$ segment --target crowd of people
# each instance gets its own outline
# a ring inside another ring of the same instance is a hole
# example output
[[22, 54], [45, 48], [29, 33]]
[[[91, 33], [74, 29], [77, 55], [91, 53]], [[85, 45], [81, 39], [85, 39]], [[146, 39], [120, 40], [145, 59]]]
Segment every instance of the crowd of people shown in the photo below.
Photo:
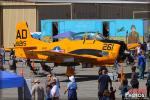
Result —
[[[144, 80], [145, 76], [146, 64], [146, 58], [149, 58], [150, 57], [149, 53], [150, 55], [150, 42], [146, 44], [145, 41], [144, 43], [139, 46], [141, 47], [138, 47], [134, 55], [135, 59], [133, 60], [137, 60], [137, 65], [135, 64], [130, 65], [131, 67], [131, 76], [128, 77], [131, 77], [130, 84], [128, 82], [128, 78], [125, 73], [123, 80], [122, 80], [120, 85], [119, 87], [120, 93], [122, 96], [122, 100], [125, 100], [126, 98], [125, 94], [131, 89], [137, 89], [138, 91], [140, 83], [139, 81], [140, 81]], [[113, 89], [112, 83], [110, 78], [107, 74], [108, 70], [103, 65], [102, 68], [99, 69], [99, 73], [98, 86], [98, 94], [99, 100], [115, 100], [115, 95], [116, 89]], [[147, 96], [150, 100], [150, 68], [147, 73], [148, 77], [147, 75], [147, 80], [145, 84], [146, 89], [147, 93], [146, 97]], [[135, 70], [138, 69], [138, 71]], [[110, 84], [110, 85], [107, 84], [111, 83]]]
[[[98, 81], [98, 96], [99, 100], [115, 100], [116, 98], [115, 94], [117, 89], [118, 89], [119, 89], [123, 100], [126, 98], [125, 95], [130, 89], [139, 89], [141, 79], [142, 80], [144, 80], [145, 77], [144, 77], [146, 69], [146, 58], [150, 58], [150, 42], [146, 43], [144, 42], [141, 46], [137, 48], [137, 52], [134, 56], [137, 60], [137, 65], [135, 64], [131, 66], [131, 78], [130, 82], [128, 82], [128, 78], [125, 74], [123, 79], [120, 84], [119, 88], [114, 88], [112, 84], [112, 81], [109, 75], [108, 74], [108, 69], [104, 66], [100, 67], [99, 71], [98, 72], [99, 76]], [[32, 99], [35, 100], [60, 100], [60, 84], [59, 80], [56, 76], [51, 73], [47, 75], [47, 79], [45, 83], [45, 87], [43, 87], [40, 83], [42, 82], [38, 79], [34, 79], [31, 94], [32, 92]], [[74, 76], [69, 76], [68, 78], [70, 81], [64, 90], [64, 94], [66, 94], [68, 91], [68, 100], [77, 100], [77, 84]], [[10, 53], [10, 58], [9, 63], [10, 71], [16, 73], [17, 66], [16, 65], [17, 61], [13, 50], [11, 50]], [[145, 84], [145, 85], [147, 92], [147, 97], [150, 98], [150, 70], [149, 68], [148, 73], [147, 80]], [[5, 63], [4, 53], [0, 53], [0, 63], [1, 61], [0, 65], [1, 71], [3, 68], [3, 63]], [[27, 65], [33, 73], [37, 74], [33, 67], [32, 67], [30, 59], [27, 59]], [[45, 69], [46, 64], [42, 63], [42, 69], [44, 70], [48, 70], [50, 71], [52, 69]], [[137, 70], [138, 68], [138, 72]]]
[[[143, 52], [141, 51], [137, 56], [138, 64], [136, 65], [132, 65], [131, 68], [131, 78], [130, 82], [128, 82], [128, 78], [125, 74], [123, 79], [120, 85], [117, 89], [113, 87], [111, 78], [110, 77], [108, 74], [108, 69], [104, 66], [100, 67], [98, 72], [99, 76], [98, 81], [98, 99], [101, 100], [115, 100], [116, 98], [115, 94], [118, 88], [120, 90], [120, 94], [122, 98], [122, 100], [125, 100], [126, 98], [126, 93], [131, 89], [139, 89], [140, 82], [138, 81], [143, 80], [145, 79], [144, 75], [146, 67], [146, 58]], [[45, 95], [44, 94], [43, 88], [39, 88], [39, 91], [43, 91], [43, 96], [42, 98], [46, 97], [46, 100], [60, 100], [60, 84], [58, 78], [57, 79], [55, 75], [50, 74], [48, 76], [47, 74], [47, 79], [45, 83], [46, 89], [46, 95]], [[70, 81], [64, 91], [64, 93], [65, 95], [67, 91], [68, 93], [68, 100], [77, 100], [77, 84], [74, 76], [70, 76], [69, 79]], [[150, 97], [150, 72], [148, 72], [148, 76], [145, 85], [147, 92], [147, 97]], [[35, 81], [35, 83], [32, 89], [32, 96], [35, 98], [35, 90], [37, 90], [38, 92], [38, 90], [34, 87], [39, 86], [38, 83], [40, 81]], [[33, 99], [36, 100], [41, 100], [41, 98], [39, 97], [40, 99]], [[139, 70], [139, 74], [137, 73], [137, 69]]]
[[[32, 100], [60, 100], [60, 84], [59, 80], [55, 75], [49, 74], [48, 73], [47, 78], [45, 82], [45, 87], [44, 87], [40, 84], [40, 80], [38, 79], [34, 79], [31, 93], [32, 95]], [[68, 100], [77, 100], [77, 91], [76, 93], [77, 88], [77, 84], [75, 80], [74, 76], [70, 76], [69, 79], [70, 81], [66, 87], [64, 91], [64, 93], [65, 95], [68, 91]]]

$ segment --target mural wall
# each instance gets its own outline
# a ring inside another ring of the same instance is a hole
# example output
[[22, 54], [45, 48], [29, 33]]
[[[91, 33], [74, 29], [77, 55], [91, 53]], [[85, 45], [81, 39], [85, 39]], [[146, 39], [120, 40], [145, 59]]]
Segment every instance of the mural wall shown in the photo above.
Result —
[[76, 33], [83, 32], [97, 32], [102, 33], [102, 21], [100, 20], [68, 20], [64, 21], [59, 21], [59, 33], [63, 33], [67, 31], [71, 31]]
[[53, 35], [52, 28], [52, 20], [42, 20], [41, 23], [41, 34], [40, 39], [46, 42], [51, 42], [52, 40], [52, 33]]
[[81, 32], [98, 32], [104, 34], [102, 35], [106, 35], [104, 33], [108, 34], [109, 38], [113, 39], [122, 40], [126, 42], [127, 43], [132, 43], [143, 42], [144, 32], [144, 24], [143, 20], [137, 20], [129, 19], [123, 20], [119, 19], [121, 20], [42, 20], [41, 23], [41, 30], [42, 36], [41, 34], [41, 39], [45, 41], [52, 41], [52, 36], [66, 32], [71, 31], [76, 33]]
[[132, 43], [143, 42], [144, 31], [143, 24], [143, 20], [115, 20], [113, 21], [114, 20], [110, 21], [110, 37], [114, 39], [126, 41], [124, 42], [128, 43]]

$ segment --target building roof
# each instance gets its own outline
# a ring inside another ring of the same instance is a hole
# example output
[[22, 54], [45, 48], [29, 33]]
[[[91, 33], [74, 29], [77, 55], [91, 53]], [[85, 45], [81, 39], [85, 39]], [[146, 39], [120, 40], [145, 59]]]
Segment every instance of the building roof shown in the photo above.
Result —
[[150, 3], [150, 0], [0, 0], [1, 1], [12, 1], [27, 2], [31, 2], [42, 3], [46, 2], [53, 3]]

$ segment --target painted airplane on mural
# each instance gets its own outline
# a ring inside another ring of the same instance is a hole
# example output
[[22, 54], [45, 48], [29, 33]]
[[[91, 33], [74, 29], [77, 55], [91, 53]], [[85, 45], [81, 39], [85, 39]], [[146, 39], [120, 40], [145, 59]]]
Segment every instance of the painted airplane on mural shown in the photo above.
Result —
[[102, 35], [98, 34], [93, 35], [92, 33], [88, 33], [83, 36], [83, 37], [79, 39], [80, 34], [82, 34], [83, 33], [77, 34], [73, 34], [72, 36], [74, 37], [70, 38], [64, 38], [58, 41], [50, 43], [47, 43], [37, 39], [32, 38], [28, 26], [26, 22], [20, 22], [22, 23], [18, 23], [16, 27], [16, 34], [15, 53], [16, 57], [21, 58], [25, 58], [42, 60], [51, 62], [57, 65], [68, 66], [72, 66], [77, 65], [83, 63], [85, 63], [93, 65], [113, 65], [116, 60], [118, 60], [118, 62], [123, 61], [126, 57], [125, 50], [135, 47], [138, 44], [132, 45], [130, 45], [130, 48], [127, 48], [126, 44], [122, 41], [116, 40], [109, 40], [102, 37], [100, 36]]

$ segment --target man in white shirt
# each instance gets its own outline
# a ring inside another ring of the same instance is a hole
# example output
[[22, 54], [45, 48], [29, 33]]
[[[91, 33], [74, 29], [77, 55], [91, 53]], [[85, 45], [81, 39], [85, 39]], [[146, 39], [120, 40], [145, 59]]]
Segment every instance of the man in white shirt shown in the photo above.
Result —
[[59, 100], [60, 93], [59, 92], [59, 87], [60, 86], [56, 85], [56, 79], [53, 79], [52, 84], [52, 88], [50, 94], [51, 92], [52, 100]]
[[141, 48], [139, 47], [137, 47], [137, 53], [138, 55], [141, 51]]

